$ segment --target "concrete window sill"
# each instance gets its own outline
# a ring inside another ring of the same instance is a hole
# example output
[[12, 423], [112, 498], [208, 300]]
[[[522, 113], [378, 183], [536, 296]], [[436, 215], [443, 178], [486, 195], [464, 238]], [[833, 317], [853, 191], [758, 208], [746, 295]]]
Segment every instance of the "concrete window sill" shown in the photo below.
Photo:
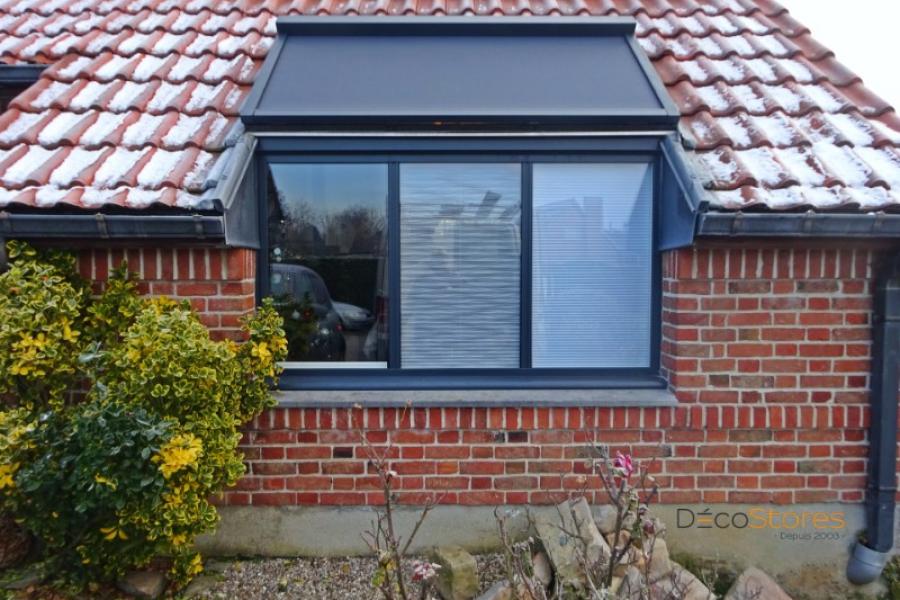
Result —
[[347, 408], [357, 404], [368, 407], [397, 407], [409, 404], [415, 407], [439, 406], [444, 407], [589, 407], [670, 407], [678, 405], [673, 393], [665, 389], [588, 389], [552, 390], [531, 389], [527, 390], [409, 390], [393, 391], [389, 390], [357, 391], [275, 391], [279, 407], [326, 408]]

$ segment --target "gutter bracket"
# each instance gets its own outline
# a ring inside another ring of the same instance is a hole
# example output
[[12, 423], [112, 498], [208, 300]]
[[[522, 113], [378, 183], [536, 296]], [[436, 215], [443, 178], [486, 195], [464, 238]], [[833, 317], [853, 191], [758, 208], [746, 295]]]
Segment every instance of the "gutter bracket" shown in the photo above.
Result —
[[734, 217], [731, 223], [731, 234], [737, 234], [741, 231], [744, 219], [744, 213], [737, 213]]
[[813, 230], [816, 212], [809, 210], [805, 213], [802, 223], [802, 230], [804, 234], [809, 235]]
[[885, 223], [886, 219], [885, 220], [886, 215], [884, 211], [880, 211], [876, 213], [874, 221], [872, 225], [872, 232], [877, 233], [881, 232]]
[[95, 213], [95, 219], [97, 224], [97, 228], [100, 234], [100, 237], [104, 239], [109, 239], [109, 234], [107, 224], [104, 215], [101, 213]]
[[205, 234], [202, 220], [199, 214], [194, 214], [193, 219], [194, 229], [199, 239], [205, 239]]

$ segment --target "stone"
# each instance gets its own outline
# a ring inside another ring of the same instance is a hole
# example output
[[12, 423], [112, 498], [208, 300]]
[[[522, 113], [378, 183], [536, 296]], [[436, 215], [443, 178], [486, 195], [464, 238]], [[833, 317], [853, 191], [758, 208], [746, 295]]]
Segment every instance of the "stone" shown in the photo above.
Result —
[[546, 588], [552, 583], [553, 571], [549, 558], [545, 552], [536, 552], [532, 558], [532, 566], [534, 577]]
[[607, 535], [612, 534], [616, 529], [617, 511], [615, 507], [607, 504], [595, 508], [594, 513], [594, 518], [598, 528], [602, 534]]
[[[582, 559], [583, 554], [590, 565], [609, 559], [611, 555], [610, 549], [595, 523], [586, 500], [582, 498], [576, 501], [566, 501], [557, 506], [557, 515], [553, 517], [545, 517], [537, 519], [535, 526], [556, 573], [559, 583], [574, 589], [582, 589], [586, 581]], [[576, 532], [581, 539], [571, 535]], [[582, 538], [587, 548], [582, 548]]]
[[187, 599], [196, 598], [209, 591], [220, 579], [214, 575], [200, 575], [202, 576], [195, 577], [185, 589], [182, 596]]
[[644, 600], [646, 587], [643, 575], [639, 569], [633, 566], [629, 566], [626, 570], [617, 589], [611, 591], [616, 594], [616, 598], [620, 600]]
[[225, 572], [233, 563], [224, 560], [210, 559], [205, 562], [204, 571], [208, 573], [213, 573], [220, 574]]
[[2, 583], [2, 589], [13, 590], [22, 590], [40, 584], [44, 578], [43, 574], [37, 569], [32, 567], [28, 567], [9, 580]]
[[672, 567], [666, 542], [662, 538], [657, 538], [653, 541], [652, 548], [652, 553], [650, 557], [648, 574], [651, 582], [658, 580], [671, 572]]
[[431, 560], [440, 566], [435, 581], [435, 587], [444, 600], [470, 600], [477, 595], [479, 587], [476, 562], [474, 557], [459, 546], [437, 547], [432, 553]]
[[651, 584], [651, 598], [677, 598], [681, 600], [714, 600], [715, 596], [697, 577], [676, 563], [672, 563], [673, 567], [668, 575]]
[[142, 571], [132, 571], [127, 574], [117, 582], [117, 586], [121, 591], [131, 595], [142, 600], [154, 600], [161, 596], [167, 586], [167, 580], [163, 573], [157, 571], [147, 570]]
[[[485, 592], [477, 597], [475, 600], [515, 600], [515, 596], [513, 592], [512, 584], [508, 580], [504, 580], [495, 583]], [[520, 599], [529, 598], [528, 590], [523, 584], [519, 584], [518, 596]]]
[[741, 574], [726, 594], [724, 600], [791, 600], [790, 596], [784, 592], [778, 584], [762, 570], [751, 566]]

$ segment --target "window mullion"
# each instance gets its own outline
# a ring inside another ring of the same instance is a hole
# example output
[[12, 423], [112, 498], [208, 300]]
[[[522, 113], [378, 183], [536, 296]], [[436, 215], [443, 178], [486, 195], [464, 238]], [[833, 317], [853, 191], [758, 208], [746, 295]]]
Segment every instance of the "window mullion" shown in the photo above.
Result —
[[520, 276], [521, 288], [520, 311], [520, 367], [524, 369], [532, 368], [531, 337], [531, 326], [532, 282], [531, 278], [532, 252], [532, 162], [523, 162], [521, 171], [522, 175], [521, 195], [521, 272]]
[[400, 197], [399, 162], [390, 162], [388, 169], [388, 314], [388, 369], [397, 369], [401, 368], [401, 314], [400, 227]]

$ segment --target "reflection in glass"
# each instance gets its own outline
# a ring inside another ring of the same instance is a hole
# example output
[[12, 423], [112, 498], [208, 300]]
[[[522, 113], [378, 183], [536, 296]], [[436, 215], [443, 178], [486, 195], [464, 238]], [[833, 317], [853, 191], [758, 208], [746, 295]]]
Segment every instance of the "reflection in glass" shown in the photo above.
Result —
[[534, 367], [648, 367], [650, 363], [652, 280], [652, 168], [647, 163], [625, 164], [535, 164], [533, 170], [532, 362]]
[[402, 164], [400, 170], [401, 237], [401, 365], [406, 368], [515, 368], [519, 366], [521, 217], [520, 168], [519, 164]]
[[289, 344], [289, 361], [367, 363], [371, 366], [383, 366], [387, 359], [387, 239], [386, 216], [388, 187], [387, 166], [382, 164], [270, 164], [268, 184], [270, 289], [284, 318]]

